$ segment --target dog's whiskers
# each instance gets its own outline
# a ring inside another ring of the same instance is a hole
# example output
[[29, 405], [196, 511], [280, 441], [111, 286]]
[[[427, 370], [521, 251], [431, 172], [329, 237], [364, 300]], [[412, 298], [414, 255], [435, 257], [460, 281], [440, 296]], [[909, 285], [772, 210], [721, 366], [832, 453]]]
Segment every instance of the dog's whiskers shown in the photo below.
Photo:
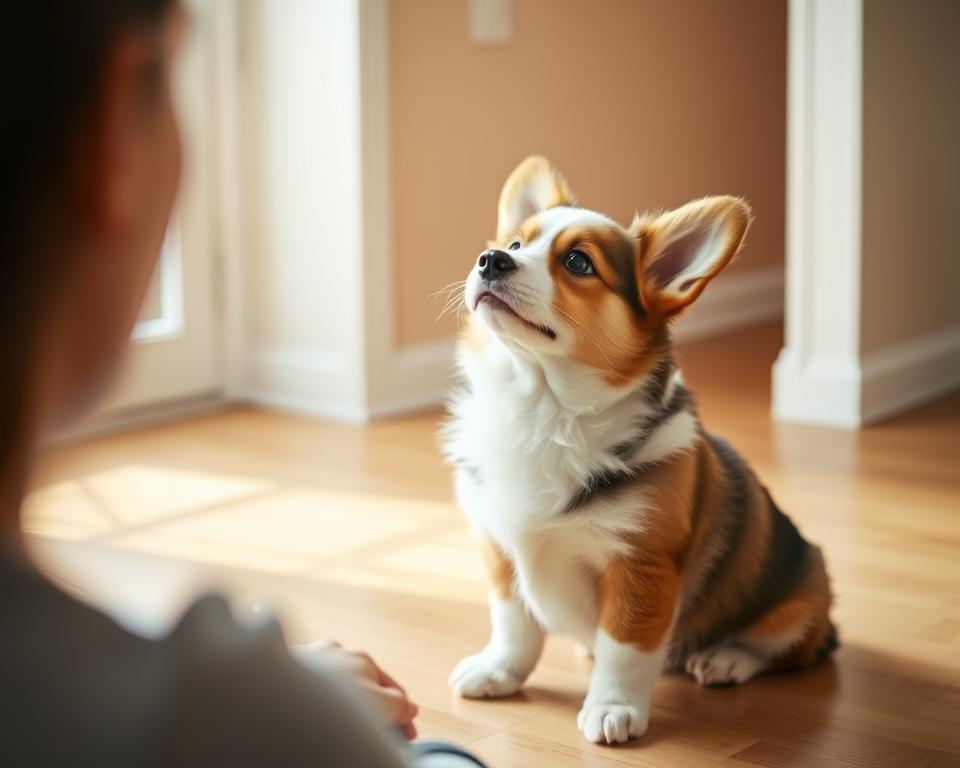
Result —
[[445, 295], [444, 305], [434, 322], [437, 322], [446, 316], [456, 312], [458, 317], [458, 327], [459, 325], [459, 312], [464, 308], [464, 297], [463, 292], [466, 282], [462, 280], [454, 282], [432, 294], [431, 297], [436, 297], [442, 294]]
[[442, 294], [448, 294], [454, 291], [461, 289], [465, 286], [466, 282], [465, 280], [461, 280], [452, 282], [446, 286], [430, 294], [429, 293], [429, 298], [434, 298], [439, 296]]

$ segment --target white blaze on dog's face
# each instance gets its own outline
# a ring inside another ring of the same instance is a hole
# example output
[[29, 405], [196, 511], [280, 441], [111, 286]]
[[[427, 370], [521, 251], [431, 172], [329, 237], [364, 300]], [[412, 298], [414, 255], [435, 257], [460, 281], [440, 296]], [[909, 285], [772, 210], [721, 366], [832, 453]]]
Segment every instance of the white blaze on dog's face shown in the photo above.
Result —
[[563, 177], [543, 157], [531, 157], [522, 162], [507, 180], [500, 197], [497, 241], [480, 255], [468, 277], [465, 290], [466, 305], [484, 327], [508, 343], [538, 354], [570, 359], [599, 370], [611, 386], [624, 386], [646, 371], [664, 345], [666, 324], [699, 296], [706, 284], [730, 261], [741, 246], [751, 213], [745, 201], [727, 196], [705, 198], [660, 215], [637, 216], [628, 229], [600, 213], [578, 207]]

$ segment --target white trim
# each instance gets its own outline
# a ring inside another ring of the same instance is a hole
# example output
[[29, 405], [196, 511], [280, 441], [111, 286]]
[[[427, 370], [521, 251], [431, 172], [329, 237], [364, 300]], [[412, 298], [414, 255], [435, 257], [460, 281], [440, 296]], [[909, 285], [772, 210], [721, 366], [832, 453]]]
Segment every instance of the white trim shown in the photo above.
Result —
[[861, 425], [860, 416], [861, 377], [859, 364], [841, 360], [816, 358], [804, 363], [790, 346], [783, 348], [773, 367], [773, 394], [772, 415], [776, 420], [855, 429]]
[[782, 267], [763, 267], [756, 269], [720, 277], [708, 287], [686, 315], [679, 319], [674, 326], [673, 337], [681, 342], [713, 336], [773, 320], [782, 316], [784, 308], [784, 277]]
[[148, 320], [142, 320], [136, 323], [131, 334], [131, 341], [140, 344], [163, 341], [181, 336], [184, 328], [182, 257], [183, 250], [179, 220], [179, 215], [175, 213], [168, 225], [157, 264], [157, 289], [160, 295], [159, 316]]
[[960, 387], [960, 325], [919, 337], [867, 354], [859, 365], [846, 367], [814, 361], [802, 370], [787, 349], [781, 354], [774, 369], [774, 391], [778, 396], [774, 403], [774, 413], [777, 419], [853, 429], [876, 422]]
[[773, 371], [773, 416], [778, 419], [856, 428], [861, 419], [860, 318], [862, 165], [862, 0], [790, 0], [788, 27], [787, 285], [785, 343]]
[[240, 402], [248, 402], [253, 405], [292, 414], [357, 425], [368, 423], [372, 415], [367, 410], [338, 400], [326, 400], [319, 398], [312, 393], [308, 395], [294, 394], [280, 390], [261, 390], [249, 387], [247, 396]]
[[861, 405], [862, 423], [872, 423], [960, 387], [960, 324], [952, 327], [882, 349], [865, 356], [862, 363], [862, 401]]
[[349, 371], [350, 363], [334, 352], [309, 346], [261, 346], [253, 351], [249, 362], [247, 383], [242, 399], [279, 409], [353, 423], [364, 423], [369, 417], [367, 409], [359, 405], [354, 380]]
[[47, 438], [47, 444], [53, 445], [66, 444], [75, 442], [181, 420], [219, 411], [229, 407], [217, 390], [194, 396], [165, 401], [153, 402], [143, 406], [114, 409], [98, 413]]
[[244, 116], [241, 89], [242, 44], [240, 23], [243, 18], [235, 3], [214, 3], [212, 10], [213, 35], [212, 68], [213, 117], [217, 139], [213, 157], [215, 194], [212, 210], [215, 218], [214, 233], [216, 265], [218, 271], [217, 294], [220, 313], [220, 336], [223, 357], [222, 374], [223, 397], [228, 400], [244, 395], [247, 345], [247, 323], [243, 264], [247, 257], [243, 237], [242, 196], [243, 182], [242, 157]]
[[392, 188], [390, 144], [389, 41], [389, 3], [385, 0], [359, 0], [359, 67], [361, 150], [361, 221], [363, 260], [364, 351], [363, 364], [365, 368], [365, 401], [369, 416], [399, 412], [401, 403], [409, 399], [408, 391], [398, 394], [395, 381], [398, 357], [394, 336], [395, 305], [392, 244]]
[[389, 364], [384, 387], [377, 401], [369, 409], [369, 418], [376, 418], [435, 407], [444, 402], [452, 384], [455, 340], [448, 339], [411, 346], [393, 352]]
[[359, 0], [361, 140], [363, 272], [365, 399], [364, 418], [371, 419], [435, 406], [443, 401], [450, 386], [454, 340], [448, 339], [399, 348], [394, 337], [396, 314], [394, 268], [392, 249], [392, 190], [390, 142], [389, 43], [389, 3], [385, 0]]

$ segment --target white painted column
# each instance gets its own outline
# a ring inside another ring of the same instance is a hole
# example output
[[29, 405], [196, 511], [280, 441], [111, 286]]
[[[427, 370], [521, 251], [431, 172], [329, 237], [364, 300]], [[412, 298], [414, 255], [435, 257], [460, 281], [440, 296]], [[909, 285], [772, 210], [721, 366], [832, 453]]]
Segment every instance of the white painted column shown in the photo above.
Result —
[[860, 301], [861, 269], [862, 131], [862, 0], [790, 0], [788, 58], [787, 286], [785, 324], [785, 344], [773, 369], [773, 413], [776, 419], [854, 428], [861, 424]]

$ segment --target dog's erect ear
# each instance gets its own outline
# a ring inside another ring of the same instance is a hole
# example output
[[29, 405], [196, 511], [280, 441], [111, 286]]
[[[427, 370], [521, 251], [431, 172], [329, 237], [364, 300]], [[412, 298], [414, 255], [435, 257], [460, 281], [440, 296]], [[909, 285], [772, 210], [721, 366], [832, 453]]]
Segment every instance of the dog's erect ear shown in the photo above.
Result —
[[730, 262], [741, 246], [750, 221], [751, 208], [742, 199], [729, 196], [714, 196], [691, 202], [675, 210], [655, 216], [637, 217], [629, 229], [638, 241], [638, 276], [640, 293], [646, 308], [655, 317], [668, 318], [680, 312], [697, 298], [711, 279]]
[[504, 185], [499, 199], [497, 233], [498, 240], [503, 241], [508, 237], [529, 217], [541, 211], [560, 205], [574, 205], [575, 201], [566, 181], [547, 159], [541, 156], [530, 156], [521, 162], [510, 175]]

